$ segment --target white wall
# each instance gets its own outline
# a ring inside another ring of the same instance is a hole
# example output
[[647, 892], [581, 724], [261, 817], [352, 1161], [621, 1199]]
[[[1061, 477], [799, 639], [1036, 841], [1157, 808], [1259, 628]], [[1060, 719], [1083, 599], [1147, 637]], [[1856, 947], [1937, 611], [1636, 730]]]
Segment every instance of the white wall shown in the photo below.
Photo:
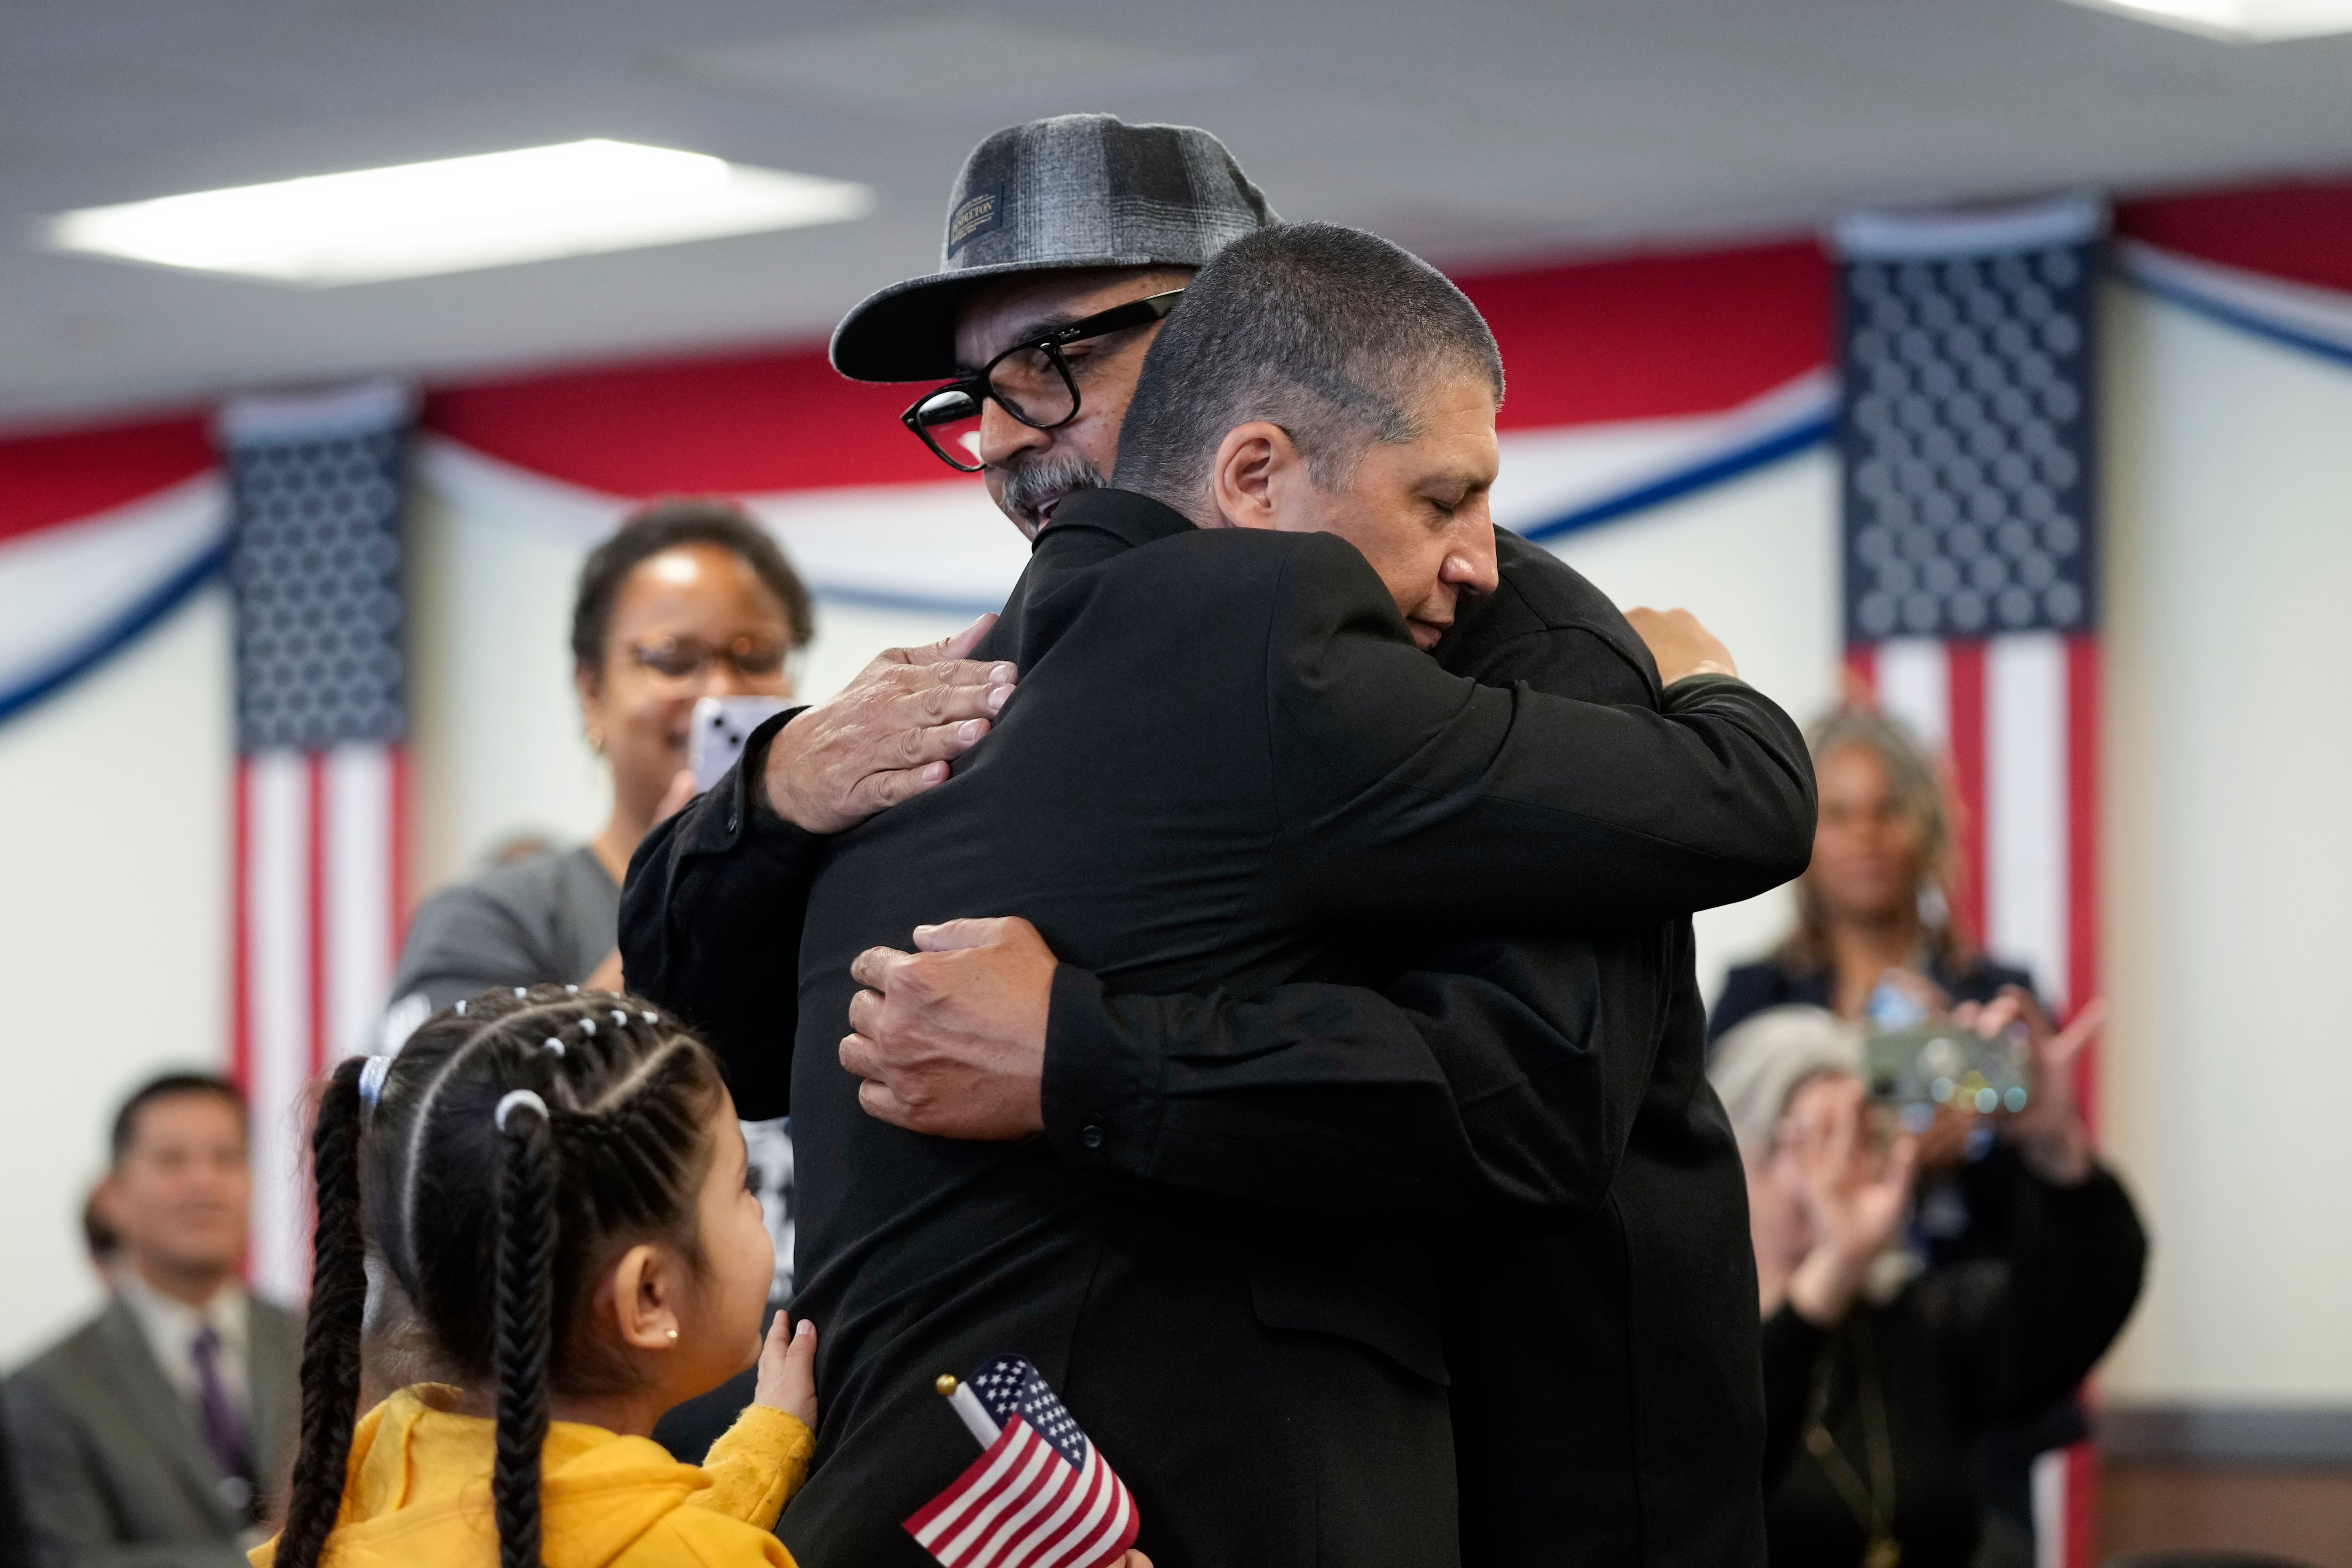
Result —
[[2146, 1207], [2155, 1245], [2149, 1290], [2104, 1380], [2116, 1401], [2352, 1403], [2352, 1030], [2341, 994], [2352, 935], [2352, 704], [2343, 690], [2344, 630], [2352, 599], [2352, 372], [2122, 292], [2109, 311], [2105, 972], [2115, 1013], [2102, 1065], [2106, 1144]]
[[[1835, 464], [1827, 451], [1816, 451], [1659, 509], [1556, 541], [1555, 551], [1590, 578], [1622, 607], [1687, 608], [1723, 640], [1745, 676], [1803, 725], [1835, 702], [1842, 666]], [[1696, 924], [1700, 983], [1711, 1002], [1729, 964], [1754, 957], [1783, 936], [1794, 913], [1787, 892], [1779, 892], [1698, 915]]]
[[420, 894], [469, 873], [476, 860], [506, 836], [531, 831], [568, 843], [593, 836], [609, 810], [609, 793], [602, 765], [585, 745], [572, 692], [568, 646], [571, 596], [585, 548], [566, 533], [454, 516], [429, 492], [418, 496], [411, 521], [413, 888]]
[[0, 975], [5, 975], [6, 1019], [0, 1039], [0, 1368], [11, 1365], [92, 1310], [100, 1295], [83, 1252], [78, 1223], [85, 1196], [106, 1165], [106, 1138], [116, 1103], [142, 1079], [169, 1067], [225, 1068], [227, 1055], [230, 793], [233, 761], [226, 594], [213, 589], [85, 682], [0, 730]]

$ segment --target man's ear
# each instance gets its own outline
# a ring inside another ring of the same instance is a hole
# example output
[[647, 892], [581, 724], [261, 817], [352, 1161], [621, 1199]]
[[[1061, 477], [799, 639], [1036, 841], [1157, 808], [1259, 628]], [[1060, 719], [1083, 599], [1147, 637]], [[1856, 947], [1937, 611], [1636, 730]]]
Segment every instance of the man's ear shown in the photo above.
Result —
[[607, 1278], [614, 1328], [621, 1343], [631, 1349], [660, 1351], [675, 1348], [680, 1326], [680, 1294], [684, 1282], [682, 1260], [662, 1249], [643, 1242], [625, 1250]]
[[1211, 466], [1209, 499], [1223, 526], [1270, 529], [1278, 526], [1280, 496], [1304, 463], [1288, 434], [1270, 422], [1254, 421], [1233, 427], [1223, 438]]

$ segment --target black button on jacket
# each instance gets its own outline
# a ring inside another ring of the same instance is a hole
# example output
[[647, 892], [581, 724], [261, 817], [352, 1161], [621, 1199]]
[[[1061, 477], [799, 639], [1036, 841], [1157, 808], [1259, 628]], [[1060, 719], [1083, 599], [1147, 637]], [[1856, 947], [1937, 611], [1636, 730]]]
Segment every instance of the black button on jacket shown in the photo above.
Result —
[[[1653, 920], [1749, 894], [1796, 868], [1758, 861], [1811, 806], [1811, 777], [1787, 717], [1738, 681], [1677, 682], [1657, 713], [1472, 684], [1420, 653], [1362, 557], [1329, 536], [1202, 532], [1144, 498], [1106, 491], [1066, 501], [980, 655], [1018, 662], [1023, 682], [992, 736], [939, 788], [827, 842], [749, 811], [731, 831], [725, 812], [751, 792], [739, 778], [677, 817], [639, 851], [623, 921], [631, 980], [705, 1026], [729, 1060], [746, 1115], [792, 1111], [799, 1155], [801, 1306], [823, 1327], [821, 1465], [779, 1529], [805, 1561], [923, 1562], [898, 1524], [970, 1463], [972, 1445], [930, 1385], [1005, 1350], [1034, 1359], [1135, 1491], [1145, 1522], [1141, 1543], [1162, 1564], [1444, 1563], [1456, 1552], [1437, 1231], [1172, 1187], [1121, 1172], [1142, 1123], [1111, 1104], [1078, 1124], [1102, 1130], [1101, 1147], [1074, 1159], [1049, 1139], [1000, 1146], [916, 1137], [865, 1117], [837, 1059], [855, 953], [877, 942], [908, 946], [914, 924], [969, 915], [1025, 915], [1065, 959], [1117, 993], [1257, 996], [1281, 982], [1348, 974], [1374, 932], [1432, 940]], [[778, 980], [797, 949], [798, 1007]], [[778, 894], [808, 876], [806, 904]]]

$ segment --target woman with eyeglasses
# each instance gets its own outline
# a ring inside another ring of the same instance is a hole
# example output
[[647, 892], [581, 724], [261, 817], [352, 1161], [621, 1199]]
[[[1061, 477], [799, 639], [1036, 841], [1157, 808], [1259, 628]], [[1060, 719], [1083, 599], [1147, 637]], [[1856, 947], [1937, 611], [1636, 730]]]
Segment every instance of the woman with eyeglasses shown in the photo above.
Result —
[[395, 1037], [432, 1012], [490, 987], [553, 983], [620, 989], [616, 931], [621, 883], [631, 855], [650, 828], [691, 796], [685, 746], [691, 709], [703, 695], [793, 695], [789, 654], [808, 642], [813, 629], [808, 592], [770, 535], [738, 505], [713, 498], [655, 502], [632, 516], [586, 559], [575, 599], [571, 637], [574, 681], [586, 739], [610, 768], [614, 801], [604, 828], [589, 843], [504, 864], [431, 895], [415, 913], [397, 970], [386, 1032]]

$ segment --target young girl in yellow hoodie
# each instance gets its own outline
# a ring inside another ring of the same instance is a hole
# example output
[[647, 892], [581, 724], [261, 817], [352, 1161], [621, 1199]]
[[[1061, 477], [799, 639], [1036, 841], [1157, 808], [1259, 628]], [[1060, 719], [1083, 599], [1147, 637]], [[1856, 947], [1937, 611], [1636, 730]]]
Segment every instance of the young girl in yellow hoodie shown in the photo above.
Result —
[[[395, 1057], [346, 1061], [325, 1088], [313, 1142], [317, 1201], [313, 1292], [302, 1359], [302, 1436], [282, 1535], [251, 1553], [258, 1568], [436, 1563], [437, 1568], [792, 1567], [772, 1527], [813, 1454], [814, 1333], [805, 1321], [788, 1340], [781, 1313], [762, 1350], [759, 1326], [773, 1261], [730, 1099], [712, 1055], [663, 1012], [631, 998], [552, 987], [487, 994], [429, 1019]], [[390, 1271], [451, 1382], [404, 1388], [356, 1421], [369, 1253]], [[732, 1376], [758, 1357], [758, 1398], [699, 1468], [675, 1463], [648, 1436], [664, 1410]]]

